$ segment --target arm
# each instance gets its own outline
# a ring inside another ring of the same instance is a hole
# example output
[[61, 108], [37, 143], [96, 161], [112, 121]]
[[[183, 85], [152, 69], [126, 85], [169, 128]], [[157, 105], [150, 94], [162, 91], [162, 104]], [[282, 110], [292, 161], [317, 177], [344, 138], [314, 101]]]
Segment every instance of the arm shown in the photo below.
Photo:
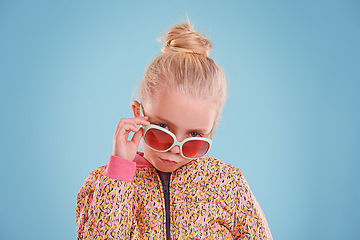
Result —
[[94, 187], [95, 176], [94, 172], [91, 172], [86, 179], [81, 188], [79, 192], [77, 197], [76, 214], [77, 235], [77, 239], [84, 239], [83, 236], [84, 228], [89, 216], [88, 217], [89, 207], [93, 199]]
[[[136, 232], [136, 228], [132, 230], [131, 226], [136, 226], [136, 219], [133, 215], [132, 207], [133, 205], [132, 201], [134, 192], [133, 178], [136, 170], [136, 163], [132, 161], [138, 157], [137, 152], [138, 147], [142, 134], [142, 128], [138, 125], [146, 125], [150, 124], [145, 117], [138, 117], [132, 118], [122, 118], [118, 123], [115, 131], [113, 135], [113, 153], [110, 157], [107, 167], [101, 167], [90, 173], [79, 192], [77, 199], [76, 218], [78, 239], [92, 239], [97, 236], [103, 239], [107, 237], [113, 239], [115, 234], [128, 239], [132, 232]], [[128, 140], [129, 132], [134, 132], [132, 139]]]
[[121, 232], [123, 236], [129, 236], [131, 229], [133, 219], [132, 212], [133, 184], [132, 182], [136, 167], [136, 163], [117, 157], [111, 155], [107, 166], [100, 167], [89, 174], [79, 192], [77, 198], [76, 216], [77, 232], [77, 239], [88, 239], [97, 236], [107, 236], [112, 238], [115, 233]]
[[265, 231], [267, 239], [271, 239], [272, 240], [272, 236], [266, 219], [264, 213], [261, 208], [255, 197], [251, 191], [252, 190], [250, 190], [253, 200], [254, 198], [255, 207], [258, 211], [261, 219], [262, 219], [262, 223], [265, 228]]
[[234, 239], [242, 239], [247, 237], [249, 239], [263, 239], [272, 240], [272, 236], [267, 222], [264, 214], [260, 206], [255, 197], [251, 191], [249, 186], [243, 175], [241, 173], [237, 193], [236, 202], [234, 211], [235, 220], [235, 224]]

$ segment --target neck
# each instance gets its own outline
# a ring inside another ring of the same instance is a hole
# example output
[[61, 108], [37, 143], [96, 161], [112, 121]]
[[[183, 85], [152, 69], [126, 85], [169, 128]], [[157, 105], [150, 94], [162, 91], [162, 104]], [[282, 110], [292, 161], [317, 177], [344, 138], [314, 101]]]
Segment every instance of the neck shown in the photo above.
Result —
[[169, 176], [171, 172], [164, 172], [157, 170], [160, 175], [161, 175], [163, 179], [168, 179]]

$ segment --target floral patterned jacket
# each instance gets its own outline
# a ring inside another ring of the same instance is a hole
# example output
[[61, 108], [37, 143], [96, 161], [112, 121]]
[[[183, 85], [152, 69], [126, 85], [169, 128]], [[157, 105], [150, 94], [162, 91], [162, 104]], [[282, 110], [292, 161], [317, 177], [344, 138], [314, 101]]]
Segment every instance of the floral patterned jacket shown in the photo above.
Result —
[[[139, 152], [133, 162], [111, 155], [108, 165], [100, 167], [91, 172], [86, 179], [78, 194], [76, 211], [77, 239], [169, 239], [169, 234], [172, 239], [273, 239], [263, 212], [240, 170], [220, 160], [207, 156], [193, 160], [170, 174], [170, 182], [165, 184], [158, 171], [146, 160], [142, 156]], [[170, 200], [166, 204], [166, 197]]]

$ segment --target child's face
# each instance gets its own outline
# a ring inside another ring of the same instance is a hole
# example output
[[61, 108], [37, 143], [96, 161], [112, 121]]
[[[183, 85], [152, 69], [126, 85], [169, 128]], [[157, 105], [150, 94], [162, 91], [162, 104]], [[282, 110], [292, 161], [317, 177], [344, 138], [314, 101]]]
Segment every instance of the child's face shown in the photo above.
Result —
[[[210, 102], [200, 98], [195, 98], [172, 91], [170, 92], [162, 91], [157, 97], [146, 102], [143, 105], [145, 116], [149, 117], [148, 121], [151, 123], [165, 128], [172, 132], [176, 136], [178, 143], [189, 137], [208, 137], [210, 134], [216, 120], [216, 109]], [[171, 172], [193, 160], [184, 158], [180, 154], [179, 146], [175, 146], [167, 152], [158, 152], [149, 148], [142, 140], [141, 143], [144, 154], [144, 158], [148, 160], [155, 168], [163, 172]]]

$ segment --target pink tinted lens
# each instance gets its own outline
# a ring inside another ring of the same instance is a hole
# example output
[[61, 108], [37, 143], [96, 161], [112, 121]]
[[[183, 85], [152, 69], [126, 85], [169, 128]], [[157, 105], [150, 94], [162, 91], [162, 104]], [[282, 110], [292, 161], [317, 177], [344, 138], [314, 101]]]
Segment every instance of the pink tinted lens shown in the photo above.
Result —
[[171, 147], [174, 141], [173, 137], [171, 136], [167, 133], [158, 129], [155, 129], [154, 128], [147, 130], [147, 131], [144, 137], [145, 142], [151, 147], [157, 150], [165, 150]]
[[191, 140], [187, 142], [182, 146], [182, 149], [184, 156], [192, 158], [200, 157], [206, 154], [206, 153], [209, 149], [210, 145], [208, 142], [201, 140]]

